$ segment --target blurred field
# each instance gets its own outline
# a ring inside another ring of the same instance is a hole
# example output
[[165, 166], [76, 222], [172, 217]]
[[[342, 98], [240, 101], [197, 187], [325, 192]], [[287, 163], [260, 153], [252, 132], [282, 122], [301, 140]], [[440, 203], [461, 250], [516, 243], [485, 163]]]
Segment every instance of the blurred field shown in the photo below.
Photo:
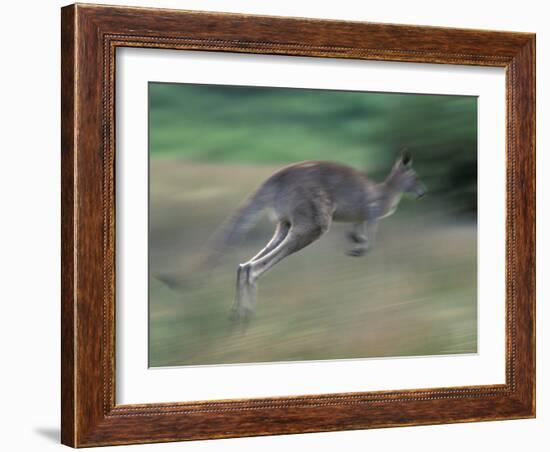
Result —
[[[164, 366], [470, 353], [477, 351], [476, 276], [477, 156], [477, 99], [473, 96], [451, 96], [159, 83], [149, 83], [150, 223], [149, 366]], [[240, 246], [226, 251], [218, 267], [207, 273], [194, 271], [197, 257], [210, 236], [250, 192], [281, 166], [306, 159], [336, 160], [364, 170], [377, 181], [385, 177], [399, 149], [405, 145], [413, 155], [415, 169], [430, 191], [421, 201], [403, 199], [395, 215], [381, 221], [376, 247], [362, 259], [347, 256], [346, 225], [335, 224], [321, 240], [279, 263], [260, 280], [257, 311], [245, 334], [232, 330], [228, 318], [234, 295], [236, 268], [263, 247], [274, 231], [266, 219], [250, 232]], [[180, 291], [171, 290], [154, 277], [159, 274], [174, 274], [184, 288]]]
[[379, 93], [279, 88], [157, 83], [149, 83], [149, 134], [151, 159], [161, 156], [183, 157], [190, 161], [226, 164], [287, 164], [308, 159], [335, 160], [361, 168], [378, 177], [384, 177], [400, 148], [407, 147], [413, 155], [414, 166], [430, 189], [431, 197], [437, 197], [448, 209], [475, 217], [477, 206], [477, 98], [473, 96], [457, 96]]
[[[255, 254], [269, 239], [273, 229], [267, 219], [251, 231], [237, 249], [229, 249], [218, 267], [209, 274], [195, 274], [192, 270], [196, 256], [207, 239], [240, 202], [268, 176], [283, 165], [270, 163], [233, 163], [199, 162], [184, 158], [176, 153], [165, 153], [150, 160], [150, 291], [149, 366], [164, 366], [401, 356], [466, 353], [476, 352], [477, 335], [476, 284], [476, 233], [475, 218], [455, 216], [453, 209], [435, 196], [420, 201], [404, 199], [394, 215], [382, 221], [375, 248], [363, 258], [354, 258], [344, 255], [349, 246], [345, 238], [346, 225], [336, 223], [321, 240], [281, 262], [260, 281], [257, 312], [246, 332], [233, 331], [228, 316], [234, 295], [235, 273], [238, 264]], [[181, 291], [172, 291], [154, 277], [160, 273], [177, 273], [186, 288]]]

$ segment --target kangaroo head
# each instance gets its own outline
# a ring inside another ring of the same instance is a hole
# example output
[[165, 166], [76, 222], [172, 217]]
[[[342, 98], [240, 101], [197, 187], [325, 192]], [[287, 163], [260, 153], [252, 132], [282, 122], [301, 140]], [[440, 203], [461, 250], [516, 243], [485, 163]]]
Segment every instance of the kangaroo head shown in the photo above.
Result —
[[426, 191], [426, 187], [419, 179], [416, 172], [412, 167], [412, 159], [411, 154], [407, 151], [403, 151], [397, 159], [388, 178], [394, 188], [402, 192], [412, 194], [419, 198], [425, 195]]

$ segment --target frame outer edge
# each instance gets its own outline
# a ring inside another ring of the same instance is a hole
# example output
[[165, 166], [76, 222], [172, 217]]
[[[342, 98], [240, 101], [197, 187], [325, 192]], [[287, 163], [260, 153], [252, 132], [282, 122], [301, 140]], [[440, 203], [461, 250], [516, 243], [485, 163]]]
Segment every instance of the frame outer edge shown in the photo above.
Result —
[[531, 276], [533, 293], [532, 310], [532, 321], [533, 323], [531, 336], [532, 346], [533, 371], [531, 396], [532, 398], [532, 416], [536, 417], [536, 361], [536, 251], [536, 161], [536, 34], [534, 34], [531, 43], [532, 50], [531, 55], [532, 62], [531, 66], [532, 70], [532, 81], [531, 85], [532, 99], [532, 158], [533, 158], [531, 171], [531, 175], [533, 183], [533, 211], [534, 217], [532, 221], [533, 249], [533, 255], [532, 262], [533, 268]]
[[[433, 419], [426, 409], [438, 410], [447, 405], [457, 405], [454, 395], [431, 401], [413, 401], [404, 406], [412, 417], [408, 419], [402, 413], [383, 422], [372, 422], [365, 418], [366, 410], [387, 413], [382, 404], [365, 406], [341, 404], [330, 408], [321, 406], [303, 411], [287, 408], [275, 412], [272, 425], [259, 429], [258, 418], [272, 413], [268, 407], [252, 412], [245, 406], [236, 417], [229, 417], [222, 407], [209, 414], [176, 415], [168, 413], [140, 413], [118, 417], [115, 407], [106, 405], [105, 378], [111, 378], [113, 369], [102, 360], [111, 345], [105, 337], [111, 326], [100, 314], [101, 297], [108, 286], [97, 286], [101, 277], [97, 263], [107, 256], [96, 247], [101, 229], [105, 238], [105, 220], [97, 209], [102, 201], [104, 209], [109, 185], [100, 186], [106, 162], [101, 152], [99, 130], [110, 130], [102, 123], [106, 110], [100, 87], [103, 77], [97, 70], [105, 61], [104, 38], [112, 31], [139, 33], [159, 29], [178, 36], [182, 33], [166, 10], [142, 9], [151, 13], [150, 22], [139, 19], [138, 10], [96, 5], [73, 5], [62, 8], [62, 196], [62, 363], [62, 443], [74, 447], [171, 441], [321, 431], [534, 417], [534, 242], [535, 157], [534, 149], [534, 35], [525, 34], [482, 32], [498, 44], [499, 60], [489, 61], [487, 65], [505, 66], [513, 60], [518, 70], [516, 98], [520, 104], [513, 126], [519, 158], [514, 173], [525, 189], [514, 197], [519, 205], [515, 218], [518, 234], [518, 277], [518, 372], [522, 380], [515, 395], [505, 394], [494, 399], [494, 407], [477, 397], [468, 398], [471, 413], [476, 406], [484, 412], [463, 417], [451, 410]], [[239, 52], [251, 50], [237, 39], [247, 34], [240, 30], [234, 31], [237, 41], [220, 51]], [[196, 21], [183, 21], [206, 42], [201, 16]], [[473, 64], [467, 55], [457, 55], [457, 59], [442, 58], [437, 61], [449, 64]], [[388, 30], [389, 24], [376, 24], [377, 42], [388, 37], [378, 29]], [[228, 17], [223, 14], [204, 13], [207, 22]], [[434, 62], [430, 51], [414, 58], [421, 62]], [[426, 27], [394, 26], [404, 33]], [[391, 52], [389, 60], [404, 61], [405, 56]], [[469, 39], [475, 32], [453, 30]], [[360, 26], [341, 23], [363, 34]], [[269, 32], [252, 28], [260, 38]], [[301, 49], [296, 53], [309, 55], [313, 52]], [[415, 410], [423, 411], [424, 418], [418, 418]], [[268, 42], [268, 48], [285, 44]], [[104, 342], [96, 340], [99, 330]], [[277, 18], [283, 25], [287, 18]], [[452, 54], [448, 47], [443, 54]], [[303, 420], [310, 413], [311, 420]], [[477, 35], [474, 44], [482, 38]]]
[[76, 161], [75, 157], [76, 139], [76, 60], [75, 56], [76, 42], [76, 5], [61, 7], [61, 176], [61, 301], [61, 443], [73, 447], [77, 446], [76, 379], [76, 303], [75, 283], [76, 279], [75, 238], [75, 201]]
[[536, 139], [535, 135], [536, 115], [536, 35], [532, 33], [528, 42], [516, 56], [513, 63], [517, 69], [517, 121], [515, 125], [517, 134], [516, 143], [519, 155], [517, 172], [521, 183], [521, 189], [515, 194], [518, 198], [517, 202], [518, 246], [518, 285], [517, 302], [521, 307], [518, 311], [518, 350], [517, 357], [519, 369], [523, 377], [517, 391], [528, 417], [536, 417], [536, 340], [535, 336], [536, 320]]

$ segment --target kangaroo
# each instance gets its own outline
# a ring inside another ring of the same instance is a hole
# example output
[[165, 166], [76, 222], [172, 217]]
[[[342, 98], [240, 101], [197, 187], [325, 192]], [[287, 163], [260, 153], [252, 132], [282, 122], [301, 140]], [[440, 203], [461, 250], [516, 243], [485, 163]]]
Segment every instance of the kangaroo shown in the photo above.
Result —
[[236, 293], [232, 311], [232, 319], [248, 319], [254, 311], [257, 297], [257, 285], [259, 278], [283, 259], [313, 243], [325, 234], [333, 221], [351, 223], [348, 239], [354, 244], [347, 254], [356, 257], [362, 256], [373, 247], [379, 220], [394, 213], [404, 193], [414, 194], [419, 198], [425, 194], [426, 190], [413, 169], [411, 155], [404, 151], [397, 159], [389, 174], [383, 182], [377, 183], [371, 180], [363, 173], [349, 166], [330, 161], [305, 161], [290, 165], [274, 173], [248, 198], [237, 212], [222, 229], [221, 240], [217, 242], [218, 251], [252, 226], [264, 210], [269, 210], [270, 216], [276, 225], [274, 235], [264, 248], [246, 262], [238, 266], [236, 278]]

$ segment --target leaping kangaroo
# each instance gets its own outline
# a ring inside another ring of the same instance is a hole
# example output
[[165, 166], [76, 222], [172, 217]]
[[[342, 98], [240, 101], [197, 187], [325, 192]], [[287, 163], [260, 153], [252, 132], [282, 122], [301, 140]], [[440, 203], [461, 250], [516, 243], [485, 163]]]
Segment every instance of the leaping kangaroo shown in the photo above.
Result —
[[257, 297], [257, 283], [260, 277], [283, 259], [316, 241], [328, 231], [332, 221], [353, 223], [347, 237], [355, 245], [347, 252], [351, 256], [363, 256], [373, 245], [379, 220], [393, 214], [403, 194], [408, 193], [421, 197], [426, 191], [412, 167], [412, 158], [408, 152], [403, 152], [396, 161], [386, 179], [378, 184], [361, 172], [351, 167], [331, 161], [306, 161], [290, 165], [273, 174], [248, 198], [237, 212], [223, 227], [216, 246], [219, 250], [250, 228], [264, 210], [269, 210], [272, 218], [276, 224], [274, 235], [264, 248], [249, 260], [239, 265], [237, 272], [236, 293], [231, 315], [236, 319], [247, 319], [253, 312]]

